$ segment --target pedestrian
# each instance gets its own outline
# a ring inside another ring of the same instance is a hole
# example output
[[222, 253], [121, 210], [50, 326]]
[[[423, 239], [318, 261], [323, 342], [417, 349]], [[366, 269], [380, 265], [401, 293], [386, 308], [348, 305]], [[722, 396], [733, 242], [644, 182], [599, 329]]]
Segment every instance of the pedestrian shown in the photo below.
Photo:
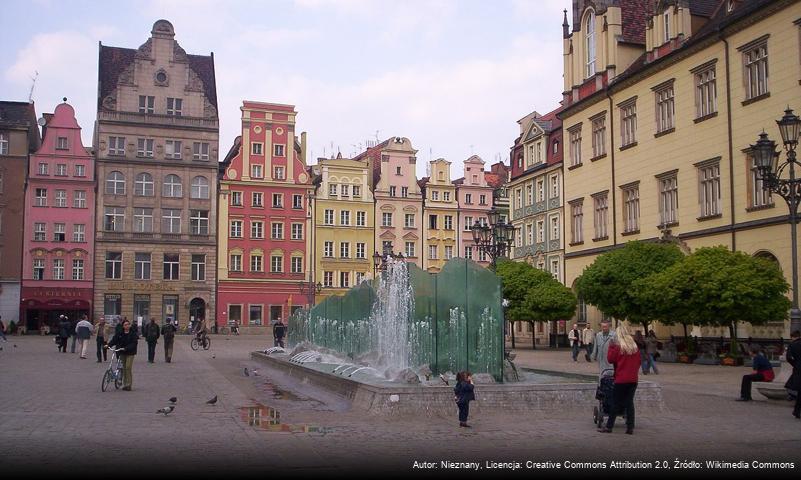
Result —
[[174, 324], [172, 318], [168, 317], [165, 324], [162, 328], [161, 333], [164, 339], [164, 345], [165, 359], [166, 363], [171, 363], [171, 359], [173, 351], [174, 339], [177, 328]]
[[796, 398], [793, 415], [796, 419], [801, 418], [801, 333], [797, 330], [791, 333], [791, 342], [788, 347], [786, 353], [786, 360], [793, 368], [792, 373], [785, 385], [784, 388], [796, 391]]
[[104, 348], [107, 342], [106, 324], [105, 320], [102, 316], [99, 321], [95, 324], [94, 328], [94, 332], [96, 336], [96, 347], [97, 363], [101, 363], [101, 361], [107, 361], [107, 352], [106, 348]]
[[[70, 353], [75, 353], [76, 351], [77, 335], [71, 335], [72, 339], [71, 344]], [[77, 322], [71, 322], [71, 332], [75, 332], [77, 327]]]
[[59, 349], [62, 353], [66, 353], [67, 349], [68, 340], [73, 330], [70, 322], [65, 315], [61, 315], [59, 324], [58, 329]]
[[153, 317], [151, 317], [150, 322], [143, 327], [143, 336], [145, 337], [148, 347], [148, 363], [154, 363], [155, 354], [157, 342], [160, 336], [160, 328]]
[[586, 350], [585, 357], [586, 361], [590, 363], [593, 349], [593, 345], [594, 339], [595, 334], [589, 322], [588, 322], [585, 327], [582, 331], [582, 336], [583, 344]]
[[568, 334], [568, 338], [570, 342], [572, 351], [572, 358], [574, 362], [577, 362], [577, 357], [581, 346], [582, 338], [578, 328], [577, 324], [573, 324], [573, 327]]
[[274, 340], [275, 340], [274, 345], [276, 347], [281, 346], [279, 347], [285, 348], [284, 341], [284, 337], [286, 333], [286, 326], [282, 323], [280, 319], [273, 326]]
[[7, 342], [6, 333], [5, 335], [6, 329], [6, 328], [3, 322], [2, 321], [2, 316], [0, 316], [0, 336], [2, 337], [3, 341]]
[[613, 341], [608, 350], [607, 361], [614, 366], [614, 380], [612, 408], [606, 425], [597, 431], [605, 433], [611, 433], [615, 424], [616, 416], [625, 412], [627, 434], [633, 434], [635, 423], [634, 397], [638, 382], [638, 371], [641, 366], [640, 356], [636, 342], [629, 333], [625, 325], [620, 325]]
[[613, 371], [613, 367], [607, 360], [608, 349], [616, 335], [615, 331], [610, 329], [610, 322], [604, 319], [601, 323], [601, 331], [597, 333], [595, 339], [593, 347], [592, 360], [599, 362], [599, 374], [601, 377], [606, 376], [611, 376]]
[[640, 330], [636, 330], [633, 338], [638, 348], [640, 354], [641, 366], [643, 374], [648, 374], [647, 366], [646, 351], [646, 345], [645, 338], [642, 334]]
[[765, 382], [771, 382], [775, 377], [774, 371], [770, 362], [765, 356], [761, 347], [757, 345], [752, 348], [750, 353], [753, 358], [752, 364], [753, 372], [743, 376], [741, 384], [741, 390], [740, 397], [736, 401], [752, 401], [751, 391], [752, 381]]
[[654, 374], [659, 374], [658, 370], [656, 366], [656, 358], [658, 347], [658, 341], [653, 330], [650, 330], [645, 339], [645, 356], [644, 373], [648, 374], [651, 369]]
[[454, 388], [454, 399], [458, 407], [459, 425], [460, 427], [471, 428], [467, 423], [469, 412], [469, 402], [475, 399], [472, 373], [468, 371], [463, 371], [456, 374], [456, 384]]
[[88, 321], [86, 316], [84, 315], [81, 320], [77, 323], [75, 331], [76, 335], [74, 336], [79, 339], [80, 343], [80, 359], [86, 359], [86, 352], [93, 328], [92, 324]]
[[132, 387], [132, 369], [134, 358], [137, 352], [138, 336], [136, 332], [132, 330], [131, 322], [126, 319], [122, 321], [122, 331], [114, 335], [108, 346], [120, 348], [123, 350], [119, 354], [120, 358], [123, 363], [123, 390], [127, 391], [131, 391]]

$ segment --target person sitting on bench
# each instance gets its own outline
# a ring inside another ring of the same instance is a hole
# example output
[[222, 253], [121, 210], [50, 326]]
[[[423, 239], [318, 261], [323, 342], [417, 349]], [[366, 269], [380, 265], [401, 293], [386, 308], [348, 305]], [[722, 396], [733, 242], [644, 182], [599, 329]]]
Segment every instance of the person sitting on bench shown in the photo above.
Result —
[[748, 375], [744, 375], [742, 379], [740, 398], [736, 401], [752, 401], [751, 390], [752, 382], [771, 382], [775, 377], [773, 369], [771, 364], [764, 354], [760, 346], [756, 346], [751, 349], [751, 355], [753, 358], [753, 373]]

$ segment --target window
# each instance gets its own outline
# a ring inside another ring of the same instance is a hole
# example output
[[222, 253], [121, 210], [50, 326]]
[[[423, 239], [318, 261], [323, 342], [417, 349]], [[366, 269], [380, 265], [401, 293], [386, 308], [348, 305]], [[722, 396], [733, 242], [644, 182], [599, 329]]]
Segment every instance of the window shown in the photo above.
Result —
[[140, 138], [139, 137], [137, 145], [137, 156], [142, 157], [147, 157], [152, 158], [154, 153], [154, 139]]
[[64, 259], [53, 259], [53, 280], [64, 280]]
[[[540, 220], [536, 222], [536, 233], [537, 243], [543, 243], [545, 240], [545, 233], [544, 226], [545, 222], [544, 220]], [[583, 237], [583, 232], [582, 234], [582, 239]]]
[[620, 104], [621, 128], [621, 147], [632, 145], [636, 142], [636, 131], [637, 127], [636, 114], [636, 99]]
[[33, 280], [44, 280], [44, 272], [45, 268], [44, 263], [44, 259], [34, 259], [33, 266]]
[[361, 195], [361, 187], [357, 185], [353, 185], [353, 197], [360, 197]]
[[340, 258], [350, 258], [350, 243], [348, 242], [340, 242]]
[[763, 182], [757, 169], [753, 157], [749, 155], [747, 159], [750, 170], [749, 184], [750, 190], [750, 207], [755, 208], [764, 207], [773, 205], [772, 193], [763, 189]]
[[665, 132], [674, 128], [674, 94], [673, 81], [670, 81], [668, 85], [660, 87], [655, 90], [656, 114], [656, 119], [657, 133]]
[[62, 223], [55, 223], [54, 226], [54, 239], [53, 237], [54, 242], [66, 242], [66, 224]]
[[272, 207], [275, 208], [283, 208], [283, 194], [276, 193], [272, 193]]
[[467, 259], [472, 259], [473, 257], [473, 247], [471, 246], [466, 246], [464, 250], [464, 257]]
[[43, 188], [35, 188], [35, 201], [34, 206], [47, 206], [47, 189]]
[[180, 116], [182, 115], [182, 98], [169, 98], [168, 96], [167, 101], [167, 112], [166, 110], [167, 115]]
[[292, 257], [291, 258], [291, 273], [303, 273], [303, 258], [294, 256]]
[[174, 174], [170, 174], [165, 177], [163, 185], [163, 189], [162, 196], [170, 198], [180, 198], [182, 195], [182, 185], [180, 177]]
[[594, 75], [596, 71], [596, 64], [595, 41], [594, 37], [595, 29], [595, 14], [591, 9], [587, 15], [585, 25], [585, 45], [586, 59], [585, 78], [588, 78]]
[[46, 241], [46, 223], [34, 223], [34, 241]]
[[708, 66], [694, 72], [695, 92], [695, 97], [696, 119], [700, 119], [717, 112], [716, 95], [716, 73], [714, 65]]
[[210, 194], [209, 185], [209, 180], [205, 177], [201, 176], [197, 176], [192, 179], [191, 188], [191, 198], [196, 199], [208, 199]]
[[121, 294], [104, 294], [104, 315], [121, 315]]
[[190, 233], [193, 235], [209, 235], [209, 222], [208, 211], [200, 210], [190, 210]]
[[401, 187], [401, 197], [403, 198], [407, 198], [408, 196], [408, 187], [404, 187]]
[[552, 216], [550, 220], [551, 220], [551, 240], [556, 240], [560, 238], [560, 224], [558, 216]]
[[271, 255], [271, 273], [283, 273], [283, 255]]
[[9, 144], [8, 135], [4, 133], [0, 133], [0, 155], [8, 155], [9, 149]]
[[200, 160], [205, 161], [209, 160], [209, 143], [203, 142], [193, 142], [193, 160]]
[[282, 157], [285, 156], [285, 146], [281, 144], [275, 144], [274, 147], [274, 156], [278, 157]]
[[136, 232], [149, 233], [153, 231], [153, 223], [152, 208], [134, 208], [134, 231]]
[[581, 123], [580, 125], [575, 126], [568, 130], [569, 135], [570, 147], [570, 158], [571, 166], [576, 166], [582, 164], [581, 159]]
[[329, 196], [337, 196], [337, 184], [330, 184], [329, 187]]
[[350, 185], [344, 184], [342, 185], [341, 186], [341, 195], [344, 196], [349, 196], [349, 191]]
[[65, 164], [57, 164], [57, 166], [55, 175], [58, 176], [67, 176], [67, 165]]
[[719, 162], [705, 164], [698, 166], [700, 187], [699, 189], [700, 217], [702, 218], [715, 216], [721, 214], [720, 195], [720, 173]]
[[349, 272], [340, 272], [340, 287], [343, 288], [349, 288], [350, 286], [349, 276]]
[[72, 280], [84, 280], [85, 277], [84, 272], [84, 259], [73, 259], [72, 264]]
[[151, 276], [152, 258], [151, 253], [140, 253], [135, 253], [134, 278], [137, 280], [150, 280]]
[[67, 207], [67, 197], [66, 190], [57, 189], [55, 192], [55, 207], [61, 207], [59, 208]]
[[291, 226], [291, 239], [294, 240], [299, 240], [303, 239], [303, 224], [297, 223], [293, 223]]
[[177, 140], [167, 140], [165, 144], [165, 157], [173, 159], [182, 159], [182, 154], [181, 150], [182, 148], [182, 142]]
[[125, 195], [125, 180], [124, 176], [121, 172], [117, 171], [113, 171], [108, 174], [106, 181], [105, 193], [113, 195]]
[[386, 241], [382, 241], [382, 249], [381, 251], [385, 253], [392, 253], [394, 249], [393, 241], [389, 241], [385, 240]]
[[754, 44], [753, 43], [739, 49], [743, 52], [744, 72], [745, 77], [744, 80], [746, 100], [757, 98], [768, 93], [768, 62], [767, 37], [765, 37]]
[[139, 196], [154, 196], [154, 183], [152, 175], [148, 173], [141, 173], [136, 176], [135, 183], [135, 190], [134, 195]]
[[392, 213], [384, 212], [382, 214], [382, 226], [387, 227], [391, 227], [392, 225]]
[[437, 215], [429, 215], [429, 228], [432, 229], [437, 229]]
[[486, 200], [486, 196], [485, 194], [481, 194], [479, 197], [479, 205], [487, 205]]
[[259, 207], [259, 208], [263, 207], [263, 193], [259, 192], [252, 192], [251, 199], [251, 205], [254, 207]]
[[162, 233], [173, 234], [181, 234], [181, 210], [177, 209], [162, 209]]
[[85, 171], [85, 165], [80, 164], [76, 164], [75, 167], [75, 176], [78, 177], [84, 177], [86, 176]]
[[357, 242], [356, 245], [356, 258], [359, 259], [363, 259], [367, 257], [365, 257], [366, 249], [366, 244], [362, 242]]
[[122, 271], [122, 252], [106, 252], [105, 268], [105, 278], [110, 279], [121, 279]]
[[453, 230], [453, 216], [449, 215], [445, 215], [444, 218], [444, 229], [447, 230]]
[[438, 201], [439, 199], [439, 191], [433, 190], [431, 193], [431, 199], [434, 201]]
[[48, 163], [40, 162], [38, 165], [37, 175], [48, 175]]
[[396, 166], [396, 175], [402, 175], [402, 167], [400, 166]]
[[429, 259], [434, 260], [438, 259], [438, 249], [437, 245], [429, 245]]
[[251, 154], [256, 155], [262, 155], [263, 153], [263, 144], [261, 143], [257, 143], [253, 142], [255, 143], [251, 143]]
[[348, 210], [341, 210], [340, 213], [340, 225], [350, 225], [350, 211]]
[[180, 264], [179, 261], [180, 259], [179, 254], [163, 254], [163, 280], [179, 280], [179, 268]]
[[285, 178], [285, 167], [281, 166], [275, 166], [274, 169], [274, 178], [278, 180], [284, 180]]
[[392, 197], [396, 197], [396, 187], [394, 186], [390, 186], [389, 191], [389, 196]]
[[357, 211], [356, 218], [356, 226], [366, 226], [366, 212], [362, 211]]
[[155, 96], [147, 96], [139, 95], [139, 113], [150, 114], [154, 114]]
[[191, 257], [191, 279], [194, 281], [205, 281], [206, 259], [206, 255], [202, 254], [193, 254]]
[[235, 238], [242, 238], [243, 220], [232, 220], [230, 223], [230, 237]]
[[73, 192], [73, 208], [87, 208], [86, 197], [86, 191], [78, 190]]
[[674, 173], [670, 175], [658, 178], [660, 195], [659, 199], [660, 221], [660, 226], [666, 226], [674, 224], [678, 222], [678, 217], [677, 213], [678, 205], [678, 198], [677, 175]]
[[415, 247], [415, 243], [413, 242], [407, 242], [409, 241], [405, 242], [405, 253], [404, 253], [406, 257], [414, 257], [416, 256]]
[[517, 227], [515, 233], [515, 241], [516, 247], [521, 247], [523, 244], [523, 232], [522, 227]]
[[303, 207], [303, 196], [298, 194], [294, 194], [292, 198], [293, 198], [292, 208], [295, 209], [302, 209]]
[[325, 241], [324, 244], [324, 256], [328, 258], [332, 258], [333, 256], [334, 241]]
[[333, 272], [329, 271], [325, 271], [323, 277], [323, 286], [326, 287], [332, 287], [333, 285]]
[[415, 220], [415, 214], [407, 214], [409, 213], [405, 214], [404, 227], [407, 228], [414, 228]]
[[105, 207], [104, 218], [104, 230], [110, 232], [122, 232], [124, 228], [125, 209], [121, 207]]
[[552, 259], [551, 262], [551, 273], [555, 279], [559, 280], [560, 278], [560, 264], [558, 259]]
[[263, 256], [258, 253], [252, 253], [250, 257], [250, 272], [263, 272]]
[[333, 225], [334, 223], [334, 210], [332, 209], [326, 209], [324, 212], [324, 224], [327, 225]]
[[260, 239], [264, 238], [264, 225], [262, 221], [251, 220], [251, 230], [250, 237], [254, 239]]
[[73, 242], [80, 243], [86, 241], [85, 232], [85, 224], [73, 224]]
[[464, 219], [464, 231], [466, 232], [471, 231], [471, 229], [473, 225], [473, 217], [471, 216], [465, 216]]
[[639, 189], [638, 185], [622, 187], [623, 193], [623, 213], [624, 233], [634, 233], [639, 231]]
[[606, 154], [605, 145], [605, 113], [592, 119], [592, 138], [593, 158], [601, 157]]
[[571, 244], [579, 244], [583, 242], [583, 201], [575, 201], [570, 203], [571, 209]]
[[671, 39], [670, 24], [670, 10], [667, 8], [663, 14], [663, 43], [667, 42]]
[[487, 257], [487, 253], [485, 250], [481, 249], [479, 249], [479, 261], [482, 262], [486, 262], [488, 261]]
[[272, 223], [271, 226], [271, 238], [274, 239], [279, 239], [279, 240], [284, 238], [284, 224], [282, 223]]
[[125, 156], [125, 137], [109, 136], [109, 156]]
[[[533, 224], [529, 223], [525, 225], [526, 231], [526, 236], [525, 240], [527, 245], [534, 245], [534, 233]], [[537, 232], [538, 230], [537, 241], [540, 243], [544, 241], [543, 236], [545, 231], [542, 229], [543, 221], [537, 221]]]
[[263, 178], [263, 165], [254, 164], [252, 165], [251, 166], [251, 176], [252, 178], [256, 178], [258, 179]]
[[364, 272], [356, 272], [355, 275], [355, 285], [357, 285], [361, 283], [365, 279], [366, 275]]
[[607, 225], [608, 215], [608, 196], [607, 192], [602, 194], [597, 194], [593, 196], [594, 204], [594, 228], [595, 240], [604, 239], [608, 237]]
[[56, 140], [56, 147], [54, 147], [58, 150], [67, 150], [68, 148], [68, 141], [67, 137], [63, 137], [59, 136]]
[[543, 178], [539, 178], [536, 183], [537, 189], [537, 202], [543, 202], [545, 199], [545, 179]]
[[472, 204], [472, 194], [468, 194], [470, 193], [466, 194], [465, 195], [465, 203], [468, 204]]
[[551, 185], [551, 198], [557, 198], [559, 195], [559, 179], [558, 175], [553, 175], [550, 177]]
[[254, 325], [262, 325], [262, 311], [263, 307], [260, 305], [249, 305], [249, 324]]
[[453, 258], [453, 247], [451, 246], [445, 246], [445, 260], [449, 260], [449, 259]]
[[519, 208], [518, 209], [522, 207], [522, 190], [520, 189], [516, 189], [515, 194], [515, 208]]
[[229, 257], [229, 269], [233, 272], [242, 272], [242, 254], [231, 254]]

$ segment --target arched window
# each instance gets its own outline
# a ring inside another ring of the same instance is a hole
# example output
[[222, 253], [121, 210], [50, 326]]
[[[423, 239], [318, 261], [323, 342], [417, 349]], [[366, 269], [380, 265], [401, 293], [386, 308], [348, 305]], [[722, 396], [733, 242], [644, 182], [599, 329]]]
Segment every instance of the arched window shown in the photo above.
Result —
[[197, 176], [192, 179], [191, 188], [191, 198], [196, 199], [209, 199], [209, 182], [207, 178], [202, 176]]
[[588, 78], [594, 75], [596, 71], [595, 36], [595, 14], [591, 9], [586, 15], [585, 28], [585, 41], [586, 63], [586, 73], [585, 77]]
[[117, 171], [113, 171], [108, 174], [106, 181], [105, 193], [115, 195], [125, 195], [125, 177], [121, 172]]
[[143, 172], [143, 173], [138, 174], [135, 180], [135, 196], [154, 196], [154, 183], [152, 175], [148, 173]]
[[162, 194], [164, 197], [179, 198], [182, 196], [182, 186], [180, 177], [174, 174], [166, 175], [163, 185], [163, 192]]

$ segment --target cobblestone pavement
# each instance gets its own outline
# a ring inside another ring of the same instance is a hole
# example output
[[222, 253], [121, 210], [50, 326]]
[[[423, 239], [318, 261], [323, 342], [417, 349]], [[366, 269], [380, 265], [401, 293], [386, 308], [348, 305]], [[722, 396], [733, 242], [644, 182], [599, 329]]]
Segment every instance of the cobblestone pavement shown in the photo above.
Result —
[[[98, 468], [117, 464], [119, 476], [137, 476], [149, 470], [206, 476], [235, 473], [259, 475], [277, 470], [285, 473], [327, 475], [373, 470], [402, 474], [411, 473], [413, 461], [554, 461], [669, 460], [790, 461], [801, 466], [801, 422], [791, 417], [789, 402], [759, 400], [745, 404], [736, 401], [740, 378], [747, 368], [666, 364], [647, 380], [662, 384], [667, 410], [661, 413], [638, 411], [635, 436], [624, 435], [621, 427], [611, 435], [597, 433], [592, 422], [591, 406], [557, 413], [517, 415], [485, 411], [478, 402], [471, 404], [471, 429], [458, 429], [455, 410], [452, 417], [391, 418], [365, 417], [336, 396], [270, 374], [249, 358], [249, 352], [267, 347], [267, 337], [216, 335], [209, 351], [191, 351], [188, 336], [177, 336], [173, 363], [165, 364], [160, 343], [155, 365], [146, 363], [146, 344], [141, 341], [135, 363], [133, 391], [100, 391], [100, 382], [107, 363], [95, 363], [93, 339], [90, 358], [81, 361], [76, 354], [58, 353], [51, 337], [10, 337], [0, 354], [0, 447], [0, 471], [52, 472], [85, 477], [99, 474]], [[571, 362], [568, 351], [518, 350], [517, 365], [578, 373], [597, 373], [593, 364]], [[166, 417], [155, 413], [172, 396], [179, 397], [175, 411]], [[216, 394], [219, 400], [213, 407], [204, 402]]]

